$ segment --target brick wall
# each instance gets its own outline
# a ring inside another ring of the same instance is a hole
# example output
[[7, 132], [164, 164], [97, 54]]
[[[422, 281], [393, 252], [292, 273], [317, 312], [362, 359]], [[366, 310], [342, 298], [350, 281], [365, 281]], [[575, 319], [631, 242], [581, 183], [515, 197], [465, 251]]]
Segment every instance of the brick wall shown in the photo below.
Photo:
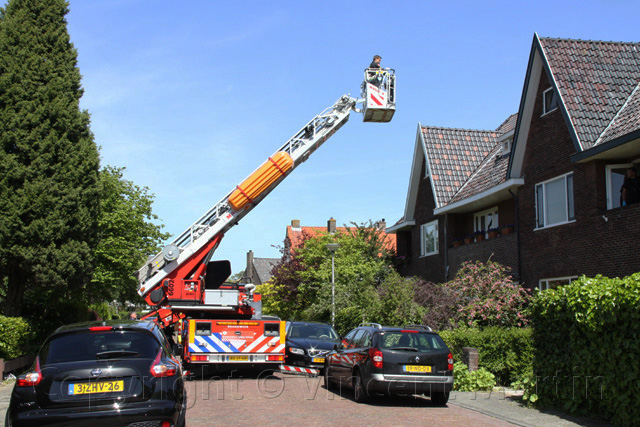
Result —
[[[537, 287], [539, 279], [586, 274], [592, 276], [600, 273], [609, 276], [624, 276], [640, 270], [640, 252], [636, 248], [640, 239], [640, 206], [633, 206], [606, 211], [605, 164], [602, 160], [579, 164], [571, 162], [570, 157], [576, 150], [560, 109], [541, 117], [542, 111], [542, 92], [551, 86], [543, 71], [539, 86], [523, 164], [523, 175], [526, 184], [519, 189], [523, 279], [527, 287]], [[535, 231], [535, 184], [573, 171], [575, 222]], [[610, 163], [623, 163], [628, 159], [615, 159]]]
[[[404, 276], [418, 276], [430, 281], [441, 282], [445, 280], [444, 245], [444, 219], [434, 216], [433, 213], [435, 206], [430, 179], [428, 178], [421, 178], [418, 188], [414, 217], [415, 223], [410, 232], [403, 232], [398, 235], [398, 248], [411, 246], [411, 256], [404, 259], [399, 268], [400, 273]], [[421, 257], [420, 226], [437, 219], [438, 221], [439, 243], [439, 254]], [[420, 176], [424, 177], [425, 171], [425, 162], [423, 158]]]

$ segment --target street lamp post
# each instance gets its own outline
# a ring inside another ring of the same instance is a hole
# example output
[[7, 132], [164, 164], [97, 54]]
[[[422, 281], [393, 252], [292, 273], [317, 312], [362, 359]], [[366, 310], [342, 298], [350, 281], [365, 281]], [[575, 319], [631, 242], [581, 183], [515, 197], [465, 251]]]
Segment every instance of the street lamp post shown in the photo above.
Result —
[[331, 269], [331, 275], [332, 297], [332, 310], [331, 321], [332, 327], [335, 327], [335, 270], [334, 257], [335, 251], [341, 246], [337, 243], [330, 243], [326, 245], [327, 249], [331, 252], [331, 262], [332, 260]]

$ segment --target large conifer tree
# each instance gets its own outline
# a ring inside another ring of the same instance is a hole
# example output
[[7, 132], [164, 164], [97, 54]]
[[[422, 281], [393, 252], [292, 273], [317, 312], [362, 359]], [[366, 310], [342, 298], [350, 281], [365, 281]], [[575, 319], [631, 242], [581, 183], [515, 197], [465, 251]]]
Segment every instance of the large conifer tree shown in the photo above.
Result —
[[0, 283], [5, 289], [5, 315], [20, 315], [26, 300], [30, 307], [55, 310], [51, 305], [58, 299], [84, 299], [83, 291], [90, 279], [92, 253], [97, 241], [96, 221], [99, 203], [98, 177], [99, 154], [89, 127], [89, 115], [78, 106], [82, 95], [76, 50], [70, 42], [65, 16], [68, 12], [68, 3], [63, 0], [9, 0], [4, 9], [0, 9]]

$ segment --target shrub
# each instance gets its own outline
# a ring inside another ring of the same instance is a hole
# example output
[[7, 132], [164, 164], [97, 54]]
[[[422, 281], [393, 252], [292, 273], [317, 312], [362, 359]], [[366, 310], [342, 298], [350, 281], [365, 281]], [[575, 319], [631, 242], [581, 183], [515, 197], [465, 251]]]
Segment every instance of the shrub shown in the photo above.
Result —
[[478, 262], [465, 262], [452, 280], [446, 283], [446, 287], [457, 297], [457, 309], [452, 322], [460, 326], [478, 327], [493, 326], [518, 327], [526, 326], [528, 322], [527, 308], [529, 303], [530, 295], [527, 290], [512, 281], [507, 268], [495, 262], [490, 261], [486, 263]]
[[509, 385], [513, 382], [523, 380], [531, 370], [533, 354], [533, 342], [531, 329], [515, 328], [489, 327], [482, 330], [476, 329], [461, 328], [447, 331], [441, 331], [440, 334], [451, 350], [455, 360], [462, 360], [462, 347], [470, 347], [477, 348], [479, 353], [479, 367], [485, 368], [496, 376], [498, 383], [502, 385]]
[[483, 368], [479, 368], [478, 370], [471, 372], [468, 371], [468, 366], [461, 362], [454, 362], [454, 390], [459, 391], [491, 391], [496, 384], [494, 375], [490, 372]]
[[640, 391], [640, 366], [637, 362], [637, 356], [640, 352], [640, 272], [622, 279], [599, 276], [592, 278], [584, 277], [558, 289], [540, 292], [533, 305], [532, 315], [534, 347], [534, 371], [537, 379], [536, 393], [540, 403], [557, 407], [573, 412], [585, 412], [604, 416], [618, 426], [633, 426], [640, 417], [640, 407], [637, 402]]
[[29, 344], [33, 334], [30, 326], [27, 321], [20, 317], [6, 317], [0, 315], [0, 358], [9, 359], [14, 359], [27, 353]]

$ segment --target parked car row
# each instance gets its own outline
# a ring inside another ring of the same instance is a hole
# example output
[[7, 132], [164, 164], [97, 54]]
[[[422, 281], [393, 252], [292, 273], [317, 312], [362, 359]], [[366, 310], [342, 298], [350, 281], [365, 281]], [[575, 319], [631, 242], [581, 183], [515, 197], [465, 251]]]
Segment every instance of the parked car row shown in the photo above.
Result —
[[421, 325], [413, 325], [402, 327], [384, 327], [375, 323], [363, 324], [349, 332], [341, 340], [330, 325], [312, 322], [288, 322], [287, 326], [285, 363], [297, 366], [317, 368], [323, 373], [325, 387], [330, 390], [345, 386], [353, 389], [355, 401], [365, 402], [374, 394], [423, 394], [430, 397], [435, 405], [446, 405], [453, 386], [453, 360], [451, 352], [441, 337], [427, 326]]

